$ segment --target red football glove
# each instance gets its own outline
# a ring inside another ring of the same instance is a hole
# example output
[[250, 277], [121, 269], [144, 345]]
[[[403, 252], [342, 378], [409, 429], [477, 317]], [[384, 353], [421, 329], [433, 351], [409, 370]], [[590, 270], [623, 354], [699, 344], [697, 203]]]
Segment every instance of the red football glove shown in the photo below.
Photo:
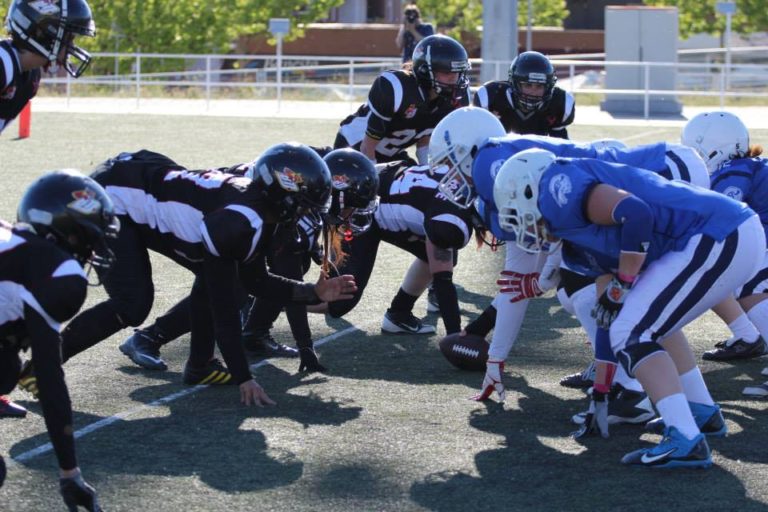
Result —
[[540, 274], [538, 273], [523, 274], [512, 271], [503, 270], [500, 274], [508, 278], [497, 279], [497, 285], [501, 287], [499, 292], [513, 295], [509, 301], [513, 303], [523, 300], [538, 297], [544, 293], [538, 282]]
[[506, 395], [504, 385], [502, 381], [502, 377], [505, 361], [489, 359], [486, 364], [486, 373], [482, 385], [482, 392], [472, 397], [473, 400], [478, 401], [483, 401], [488, 399], [495, 390], [498, 393], [500, 402], [504, 402]]

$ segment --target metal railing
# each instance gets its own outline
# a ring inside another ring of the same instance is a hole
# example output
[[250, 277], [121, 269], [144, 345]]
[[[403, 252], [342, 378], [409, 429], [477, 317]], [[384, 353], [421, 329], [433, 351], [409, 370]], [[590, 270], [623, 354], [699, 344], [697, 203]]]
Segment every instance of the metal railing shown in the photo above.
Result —
[[[279, 60], [273, 55], [223, 55], [94, 53], [95, 68], [106, 69], [105, 61], [114, 60], [114, 73], [97, 75], [87, 74], [75, 81], [68, 76], [43, 78], [44, 84], [64, 89], [68, 105], [74, 88], [91, 86], [97, 95], [124, 94], [128, 91], [135, 97], [138, 108], [144, 92], [153, 87], [163, 87], [165, 93], [183, 89], [195, 89], [201, 91], [208, 107], [213, 96], [230, 89], [251, 95], [273, 93], [279, 102], [287, 90], [331, 91], [339, 100], [363, 99], [375, 77], [384, 70], [401, 67], [399, 59], [322, 56], [284, 56]], [[707, 56], [703, 62], [639, 62], [594, 60], [586, 55], [581, 59], [559, 57], [551, 59], [559, 75], [558, 85], [574, 94], [621, 96], [636, 99], [642, 97], [644, 116], [649, 118], [651, 99], [655, 97], [694, 96], [718, 97], [722, 108], [727, 98], [745, 97], [768, 98], [768, 64], [733, 63], [729, 66], [715, 61], [718, 57]], [[506, 79], [509, 62], [472, 59], [474, 83], [482, 66], [490, 66], [496, 79]], [[605, 78], [612, 73], [635, 73], [638, 77], [633, 88], [607, 88]], [[672, 84], [661, 76], [671, 73], [676, 77]], [[748, 50], [768, 54], [768, 48], [759, 47]], [[747, 51], [735, 48], [733, 52]]]

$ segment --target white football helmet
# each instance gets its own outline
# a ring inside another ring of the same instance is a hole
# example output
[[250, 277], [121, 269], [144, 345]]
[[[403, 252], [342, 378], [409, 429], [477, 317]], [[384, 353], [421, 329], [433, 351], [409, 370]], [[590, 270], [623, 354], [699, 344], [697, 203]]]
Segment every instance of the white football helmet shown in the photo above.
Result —
[[540, 252], [548, 246], [546, 228], [538, 222], [542, 218], [537, 203], [539, 195], [539, 184], [542, 174], [552, 165], [556, 157], [552, 152], [537, 148], [520, 151], [503, 163], [495, 179], [493, 192], [498, 214], [500, 228], [516, 234], [516, 245], [528, 252]]
[[[506, 132], [499, 119], [487, 110], [477, 107], [464, 107], [453, 111], [443, 118], [434, 129], [431, 135], [429, 147], [429, 165], [432, 173], [445, 173], [440, 180], [438, 188], [451, 202], [462, 208], [468, 208], [472, 204], [474, 197], [471, 175], [473, 158], [478, 147], [488, 138], [504, 136]], [[447, 165], [447, 171], [437, 169]]]
[[681, 143], [692, 148], [703, 158], [711, 175], [725, 162], [732, 159], [745, 157], [749, 150], [749, 134], [747, 128], [738, 116], [724, 111], [713, 111], [699, 114], [689, 120], [682, 130]]
[[617, 139], [613, 138], [603, 138], [591, 142], [592, 147], [599, 150], [611, 148], [622, 149], [627, 149], [628, 145]]

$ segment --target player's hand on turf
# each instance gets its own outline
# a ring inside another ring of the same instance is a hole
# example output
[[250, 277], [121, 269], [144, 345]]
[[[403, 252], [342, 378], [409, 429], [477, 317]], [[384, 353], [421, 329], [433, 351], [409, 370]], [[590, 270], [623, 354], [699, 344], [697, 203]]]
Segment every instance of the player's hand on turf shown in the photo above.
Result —
[[83, 479], [82, 475], [78, 472], [76, 476], [69, 478], [60, 478], [59, 482], [61, 495], [70, 512], [77, 512], [78, 507], [82, 507], [91, 512], [104, 512], [99, 504], [96, 490]]
[[577, 439], [592, 435], [599, 434], [604, 438], [609, 438], [608, 411], [608, 398], [605, 393], [599, 392], [593, 390], [593, 395], [587, 415], [583, 424], [578, 431], [573, 433], [573, 437]]
[[259, 407], [263, 407], [263, 405], [275, 405], [276, 403], [268, 396], [264, 390], [255, 380], [252, 379], [240, 384], [241, 402], [247, 406], [254, 405]]
[[621, 280], [618, 276], [614, 276], [611, 280], [603, 293], [599, 298], [597, 303], [591, 313], [592, 317], [596, 319], [598, 327], [609, 329], [611, 325], [623, 307], [626, 297], [630, 290], [632, 283]]
[[309, 373], [316, 372], [326, 372], [327, 368], [320, 364], [316, 353], [312, 347], [303, 347], [299, 349], [300, 361], [299, 372], [305, 372]]
[[471, 398], [476, 401], [486, 401], [496, 390], [500, 402], [504, 402], [506, 397], [505, 389], [502, 380], [502, 376], [504, 368], [504, 361], [489, 359], [486, 364], [486, 373], [482, 385], [482, 389], [480, 393]]
[[505, 270], [501, 272], [502, 278], [497, 280], [497, 285], [500, 286], [500, 292], [511, 295], [510, 302], [514, 303], [523, 300], [541, 296], [544, 292], [539, 284], [539, 273], [522, 274], [517, 272]]
[[326, 273], [322, 272], [315, 286], [315, 292], [323, 302], [331, 302], [339, 300], [345, 300], [353, 298], [353, 294], [357, 291], [354, 276], [347, 274], [329, 279]]

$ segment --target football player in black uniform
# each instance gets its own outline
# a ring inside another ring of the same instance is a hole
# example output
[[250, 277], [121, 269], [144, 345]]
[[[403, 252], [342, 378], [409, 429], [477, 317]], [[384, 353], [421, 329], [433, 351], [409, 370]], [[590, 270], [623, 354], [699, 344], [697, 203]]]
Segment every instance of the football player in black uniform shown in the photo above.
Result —
[[[277, 224], [290, 224], [303, 215], [322, 210], [330, 198], [330, 174], [326, 164], [309, 147], [298, 144], [279, 144], [269, 149], [253, 162], [254, 180], [218, 171], [190, 171], [162, 155], [144, 150], [136, 153], [124, 153], [99, 165], [92, 176], [107, 190], [123, 226], [119, 237], [109, 243], [117, 259], [112, 271], [102, 276], [109, 299], [80, 314], [68, 325], [63, 334], [63, 354], [65, 361], [125, 327], [140, 325], [149, 313], [154, 295], [149, 249], [162, 254], [196, 274], [191, 296], [191, 333], [190, 356], [182, 373], [186, 384], [239, 384], [242, 403], [260, 406], [274, 403], [251, 375], [240, 341], [241, 330], [239, 309], [244, 297], [240, 285], [248, 292], [268, 287], [275, 300], [315, 303], [347, 297], [355, 288], [351, 275], [331, 280], [321, 277], [317, 284], [299, 283], [269, 274], [266, 269], [265, 252]], [[226, 367], [213, 356], [216, 343], [226, 363]]]
[[[0, 41], [0, 116], [0, 132], [22, 111], [30, 99], [36, 95], [42, 70], [56, 64], [64, 66], [68, 73], [75, 78], [79, 77], [90, 63], [91, 58], [89, 53], [73, 44], [76, 36], [95, 36], [95, 26], [90, 8], [86, 0], [14, 0], [11, 4], [6, 23], [12, 39]], [[69, 61], [70, 56], [78, 61], [77, 66]]]
[[[296, 225], [281, 225], [275, 233], [267, 258], [270, 272], [281, 276], [300, 281], [309, 269], [312, 258], [320, 265], [323, 260], [322, 249], [317, 245], [322, 223], [348, 237], [362, 233], [370, 226], [372, 213], [375, 209], [379, 182], [376, 169], [370, 161], [359, 152], [348, 148], [330, 151], [324, 158], [331, 173], [332, 199], [330, 210], [321, 220], [303, 216]], [[314, 351], [305, 305], [296, 303], [282, 303], [275, 300], [273, 294], [265, 295], [258, 295], [252, 303], [248, 303], [248, 314], [243, 326], [243, 343], [247, 353], [257, 357], [301, 357], [299, 371], [323, 370]], [[119, 348], [138, 365], [151, 370], [163, 370], [167, 367], [160, 357], [159, 347], [190, 331], [189, 302], [188, 297], [157, 319], [153, 324], [137, 331]], [[284, 306], [292, 332], [299, 348], [293, 349], [271, 339], [270, 330]], [[253, 165], [245, 164], [232, 169], [232, 173], [250, 173], [254, 171]]]
[[571, 94], [556, 86], [556, 79], [554, 67], [546, 56], [534, 51], [527, 51], [517, 56], [510, 66], [508, 81], [494, 81], [488, 82], [478, 89], [473, 98], [473, 104], [490, 111], [500, 119], [507, 132], [542, 135], [568, 139], [567, 126], [573, 122], [575, 113], [575, 100]]
[[382, 331], [389, 333], [430, 334], [435, 332], [435, 327], [423, 323], [413, 315], [412, 310], [415, 302], [432, 280], [446, 331], [450, 334], [460, 331], [460, 317], [457, 294], [452, 278], [458, 250], [468, 243], [472, 233], [471, 210], [460, 208], [449, 201], [436, 189], [441, 176], [431, 175], [428, 167], [409, 167], [406, 162], [394, 162], [387, 164], [379, 164], [379, 205], [374, 215], [371, 229], [343, 245], [347, 258], [338, 273], [353, 274], [358, 288], [352, 299], [308, 307], [311, 312], [326, 313], [338, 318], [353, 309], [360, 299], [373, 269], [379, 243], [384, 241], [407, 251], [417, 257], [416, 272], [413, 265], [409, 272], [419, 273], [426, 279], [414, 280], [406, 279], [386, 313], [382, 325]]
[[114, 260], [107, 246], [106, 237], [116, 235], [119, 226], [111, 201], [102, 187], [91, 179], [71, 170], [46, 173], [30, 186], [21, 200], [18, 210], [19, 225], [0, 223], [0, 280], [7, 284], [0, 289], [0, 300], [4, 305], [0, 313], [0, 393], [8, 393], [15, 388], [22, 366], [18, 353], [31, 350], [31, 357], [37, 372], [40, 402], [48, 431], [60, 468], [60, 492], [70, 511], [82, 506], [91, 511], [100, 511], [96, 491], [84, 481], [76, 460], [71, 402], [61, 366], [61, 324], [75, 315], [84, 302], [88, 283], [83, 266], [90, 264], [104, 269]]
[[410, 159], [405, 149], [415, 144], [417, 160], [420, 165], [426, 165], [429, 137], [435, 125], [446, 115], [457, 107], [469, 105], [467, 71], [470, 67], [466, 51], [460, 43], [445, 35], [434, 35], [422, 39], [414, 50], [412, 63], [404, 65], [404, 69], [385, 71], [375, 80], [368, 94], [368, 101], [354, 113], [342, 121], [334, 144], [334, 148], [351, 147], [359, 150], [374, 162], [387, 162]]

